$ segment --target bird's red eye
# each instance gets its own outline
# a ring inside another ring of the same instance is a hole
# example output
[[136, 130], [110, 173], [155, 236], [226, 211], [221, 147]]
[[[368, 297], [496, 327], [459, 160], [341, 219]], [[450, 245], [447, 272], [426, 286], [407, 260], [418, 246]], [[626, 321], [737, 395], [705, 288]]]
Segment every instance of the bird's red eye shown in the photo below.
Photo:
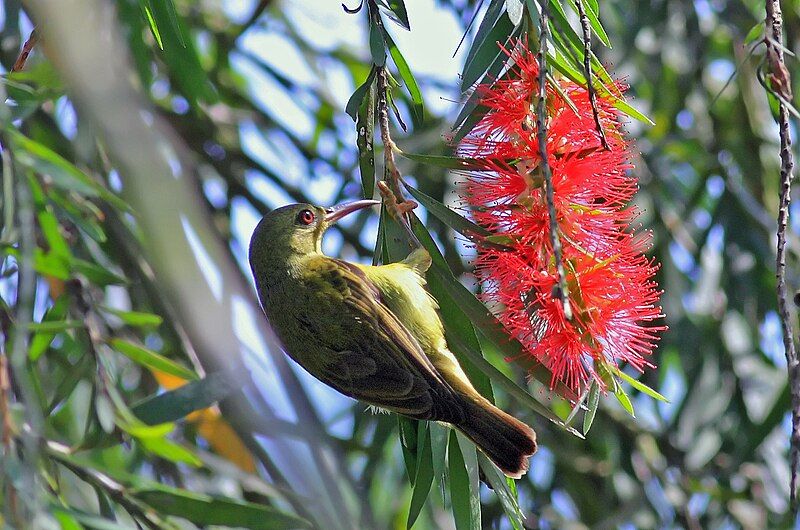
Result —
[[298, 223], [304, 225], [310, 225], [314, 222], [315, 218], [314, 213], [310, 210], [306, 209], [301, 211], [298, 215], [297, 220]]

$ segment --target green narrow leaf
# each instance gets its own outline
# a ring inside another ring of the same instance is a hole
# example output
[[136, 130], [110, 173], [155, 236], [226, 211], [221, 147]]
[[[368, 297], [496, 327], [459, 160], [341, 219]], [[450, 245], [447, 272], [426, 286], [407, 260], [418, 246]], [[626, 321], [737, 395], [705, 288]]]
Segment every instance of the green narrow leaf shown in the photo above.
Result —
[[631, 417], [635, 417], [634, 409], [629, 397], [624, 390], [621, 385], [617, 384], [615, 389], [614, 394], [621, 406], [629, 413]]
[[94, 530], [130, 530], [129, 526], [120, 524], [97, 515], [90, 514], [73, 509], [67, 509], [59, 505], [51, 505], [52, 512], [61, 525], [62, 530], [84, 529], [83, 525]]
[[137, 439], [146, 450], [160, 457], [175, 463], [180, 463], [187, 464], [194, 467], [200, 467], [202, 462], [191, 450], [165, 438], [147, 437], [137, 437]]
[[586, 16], [594, 33], [605, 47], [611, 48], [611, 44], [607, 35], [599, 19], [599, 15], [595, 7], [591, 5], [592, 3], [585, 0], [567, 0], [576, 15], [580, 13], [576, 2], [580, 1], [583, 5]]
[[360, 104], [356, 119], [357, 145], [359, 156], [359, 167], [363, 194], [364, 198], [372, 198], [376, 181], [375, 170], [374, 135], [376, 95], [376, 87], [374, 79]]
[[437, 482], [443, 481], [444, 472], [446, 465], [447, 442], [449, 433], [451, 428], [440, 423], [436, 422], [429, 422], [429, 431], [431, 442], [431, 449], [434, 480]]
[[583, 427], [583, 431], [584, 435], [588, 433], [596, 415], [597, 409], [599, 404], [600, 392], [599, 384], [595, 381], [593, 381], [590, 387], [587, 404], [587, 410], [584, 416]]
[[225, 498], [195, 493], [165, 486], [151, 488], [133, 489], [131, 492], [135, 497], [160, 513], [180, 517], [199, 525], [219, 525], [260, 530], [276, 530], [306, 528], [312, 528], [311, 523], [304, 519], [268, 506]]
[[150, 0], [142, 0], [141, 5], [143, 11], [148, 24], [153, 35], [159, 48], [162, 50], [164, 49], [163, 42], [160, 31], [153, 15], [152, 8], [150, 4]]
[[491, 485], [499, 499], [504, 511], [508, 517], [510, 523], [515, 530], [523, 530], [523, 516], [518, 503], [516, 492], [510, 488], [506, 478], [492, 462], [482, 453], [478, 451], [478, 460], [487, 482]]
[[406, 7], [403, 0], [377, 0], [377, 4], [386, 11], [390, 19], [405, 29], [410, 31], [410, 25]]
[[196, 380], [197, 376], [193, 371], [153, 351], [143, 347], [121, 339], [111, 339], [110, 343], [111, 347], [123, 354], [138, 364], [150, 368], [158, 370], [185, 380]]
[[474, 461], [474, 486], [468, 465], [465, 460], [456, 430], [451, 430], [448, 447], [448, 465], [451, 505], [457, 530], [480, 530], [481, 520], [480, 499], [478, 487], [477, 456], [475, 448], [470, 442], [465, 443], [467, 453], [471, 452], [471, 457]]
[[143, 312], [118, 310], [107, 306], [101, 305], [101, 308], [103, 312], [111, 314], [119, 318], [123, 322], [128, 325], [136, 327], [157, 327], [163, 322], [163, 318], [160, 316], [155, 314]]
[[408, 418], [404, 416], [398, 415], [398, 427], [405, 465], [410, 484], [413, 486], [416, 478], [418, 442], [417, 441], [419, 428], [418, 421]]
[[57, 334], [57, 333], [73, 329], [78, 329], [84, 327], [85, 325], [84, 321], [72, 320], [64, 320], [62, 321], [36, 322], [30, 323], [25, 327], [29, 330], [38, 333], [48, 333]]
[[385, 65], [386, 57], [386, 44], [384, 40], [384, 36], [379, 26], [378, 18], [380, 15], [376, 12], [370, 12], [369, 38], [369, 42], [372, 61], [375, 66], [381, 67]]
[[409, 153], [399, 149], [396, 151], [405, 158], [429, 165], [450, 169], [473, 170], [483, 169], [480, 160], [476, 159], [442, 155], [429, 155]]
[[158, 0], [150, 3], [154, 19], [160, 30], [163, 43], [162, 55], [176, 84], [189, 102], [194, 108], [199, 102], [212, 103], [218, 101], [218, 95], [200, 61], [200, 57], [192, 39], [185, 38], [186, 33], [183, 23], [177, 15], [171, 0]]
[[346, 112], [354, 121], [357, 120], [357, 113], [376, 75], [376, 69], [373, 67], [364, 83], [357, 88], [351, 96], [346, 105], [345, 110]]
[[464, 67], [473, 60], [489, 33], [496, 24], [499, 18], [503, 13], [504, 4], [505, 0], [491, 0], [484, 16], [476, 32], [469, 50], [465, 59]]
[[114, 430], [116, 413], [111, 399], [104, 393], [100, 392], [95, 396], [94, 405], [96, 416], [102, 430], [106, 433], [110, 433]]
[[494, 26], [493, 26], [479, 46], [471, 60], [466, 63], [462, 73], [461, 86], [462, 93], [476, 83], [487, 71], [491, 65], [499, 59], [503, 61], [506, 55], [498, 46], [498, 42], [506, 43], [508, 39], [515, 31], [515, 26], [504, 12]]
[[412, 103], [411, 107], [413, 123], [417, 126], [421, 126], [424, 116], [424, 104], [422, 94], [417, 82], [407, 62], [388, 32], [383, 28], [383, 35], [394, 63], [409, 93]]
[[429, 211], [433, 215], [452, 229], [470, 239], [474, 238], [476, 235], [485, 237], [491, 235], [490, 232], [457, 213], [440, 202], [405, 183], [405, 187], [413, 197]]
[[199, 380], [190, 382], [176, 389], [146, 398], [133, 406], [131, 410], [136, 417], [146, 424], [153, 425], [175, 421], [186, 416], [192, 412], [209, 407], [216, 402], [220, 401], [241, 388], [235, 377], [228, 373], [222, 372], [214, 372]]
[[428, 497], [433, 482], [434, 474], [432, 462], [432, 450], [429, 423], [421, 420], [418, 424], [418, 432], [417, 436], [418, 444], [416, 470], [416, 474], [414, 482], [407, 524], [407, 529], [411, 528], [418, 517]]
[[668, 399], [660, 393], [630, 376], [618, 368], [613, 372], [623, 380], [630, 384], [633, 388], [659, 401], [669, 403]]

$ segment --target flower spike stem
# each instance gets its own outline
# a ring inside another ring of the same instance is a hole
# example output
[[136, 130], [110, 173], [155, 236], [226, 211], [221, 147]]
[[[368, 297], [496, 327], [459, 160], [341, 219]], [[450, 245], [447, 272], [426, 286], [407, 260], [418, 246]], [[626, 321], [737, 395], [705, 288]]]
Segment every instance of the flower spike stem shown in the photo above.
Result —
[[606, 137], [604, 129], [600, 120], [595, 88], [593, 82], [593, 73], [591, 63], [591, 58], [592, 54], [591, 47], [591, 26], [583, 5], [583, 0], [577, 0], [576, 5], [577, 5], [582, 28], [584, 48], [584, 73], [586, 80], [589, 99], [592, 109], [596, 127], [603, 147], [607, 151], [611, 150], [610, 146]]
[[766, 35], [767, 57], [770, 73], [768, 77], [772, 89], [778, 100], [779, 110], [778, 123], [779, 127], [781, 167], [780, 172], [780, 192], [778, 216], [776, 270], [778, 306], [782, 327], [791, 399], [792, 425], [790, 443], [791, 463], [790, 502], [792, 513], [796, 516], [798, 508], [798, 467], [800, 467], [800, 362], [797, 356], [792, 325], [792, 317], [789, 307], [785, 272], [786, 266], [786, 234], [788, 222], [792, 173], [794, 162], [791, 147], [791, 138], [788, 109], [784, 101], [789, 101], [793, 99], [788, 71], [784, 63], [784, 49], [782, 43], [782, 14], [779, 0], [766, 0]]
[[546, 190], [546, 198], [549, 216], [549, 223], [550, 239], [554, 254], [558, 278], [559, 292], [565, 318], [568, 322], [572, 320], [572, 310], [569, 301], [569, 294], [562, 257], [562, 248], [558, 230], [557, 214], [555, 206], [552, 174], [548, 159], [547, 148], [547, 119], [546, 110], [547, 96], [546, 92], [547, 82], [547, 68], [546, 63], [547, 43], [549, 35], [549, 4], [545, 2], [541, 5], [540, 24], [540, 46], [537, 59], [539, 67], [538, 92], [538, 97], [536, 113], [537, 117], [537, 137], [539, 150], [541, 157], [541, 167]]

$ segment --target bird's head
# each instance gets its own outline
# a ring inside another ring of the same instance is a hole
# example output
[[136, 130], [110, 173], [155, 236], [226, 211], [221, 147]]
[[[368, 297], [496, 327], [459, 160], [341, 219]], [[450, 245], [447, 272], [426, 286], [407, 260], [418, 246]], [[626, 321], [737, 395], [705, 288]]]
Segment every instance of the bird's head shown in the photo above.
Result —
[[304, 255], [321, 252], [321, 239], [326, 230], [344, 216], [366, 207], [381, 204], [377, 200], [360, 200], [328, 208], [324, 208], [304, 203], [288, 205], [274, 210], [266, 214], [258, 224], [251, 238], [249, 255], [251, 264], [270, 257], [283, 258], [293, 255]]

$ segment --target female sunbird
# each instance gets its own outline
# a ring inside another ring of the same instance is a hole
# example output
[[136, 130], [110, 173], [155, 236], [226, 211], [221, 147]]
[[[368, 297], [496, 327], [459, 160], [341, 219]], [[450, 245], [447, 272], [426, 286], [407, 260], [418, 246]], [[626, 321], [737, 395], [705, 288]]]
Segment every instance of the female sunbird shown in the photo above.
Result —
[[265, 215], [256, 228], [250, 243], [249, 258], [262, 308], [288, 354], [316, 378], [346, 395], [415, 419], [446, 422], [463, 432], [509, 477], [518, 478], [528, 470], [528, 457], [536, 451], [535, 432], [528, 426], [494, 406], [475, 390], [447, 345], [436, 302], [425, 289], [424, 273], [431, 264], [430, 255], [422, 248], [415, 250], [402, 262], [379, 266], [355, 264], [325, 256], [321, 250], [322, 235], [331, 225], [348, 214], [380, 202], [362, 200], [327, 209], [307, 204], [296, 204], [279, 208]]

